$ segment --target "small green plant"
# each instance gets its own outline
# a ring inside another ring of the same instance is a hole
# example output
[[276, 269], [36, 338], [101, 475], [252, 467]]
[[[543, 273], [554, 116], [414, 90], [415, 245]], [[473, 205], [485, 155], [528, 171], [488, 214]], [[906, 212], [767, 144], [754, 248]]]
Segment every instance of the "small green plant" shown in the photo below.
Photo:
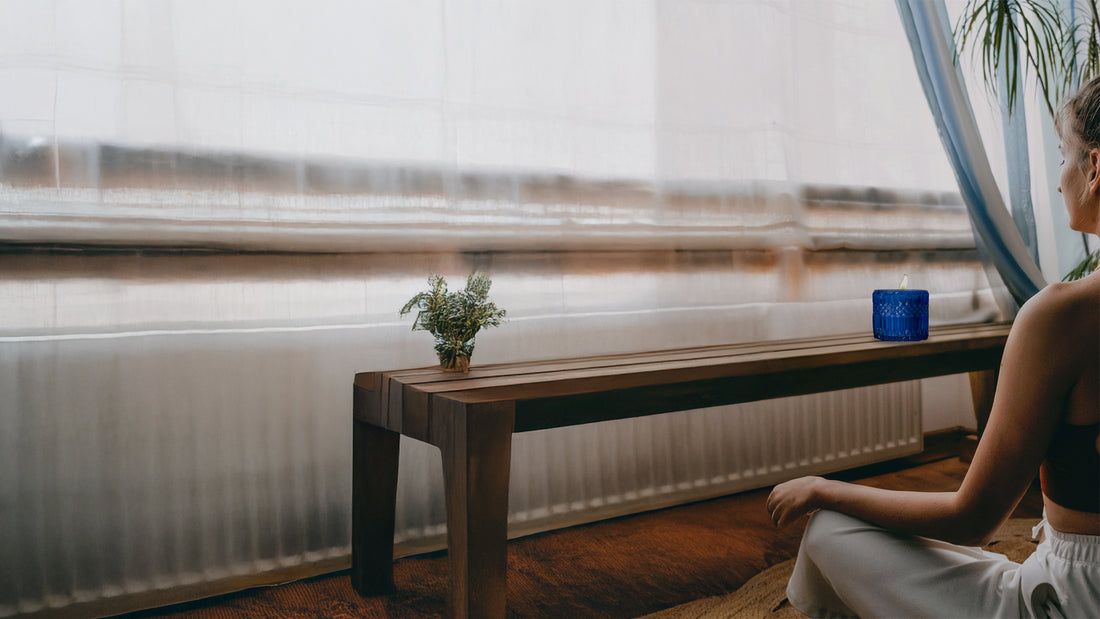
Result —
[[450, 371], [467, 371], [474, 348], [474, 338], [481, 329], [499, 325], [506, 312], [487, 299], [491, 281], [488, 276], [475, 272], [468, 276], [465, 289], [449, 293], [445, 278], [441, 275], [431, 275], [428, 279], [429, 289], [412, 297], [399, 312], [403, 317], [415, 308], [419, 310], [412, 326], [412, 330], [426, 330], [436, 338], [434, 347], [443, 369]]

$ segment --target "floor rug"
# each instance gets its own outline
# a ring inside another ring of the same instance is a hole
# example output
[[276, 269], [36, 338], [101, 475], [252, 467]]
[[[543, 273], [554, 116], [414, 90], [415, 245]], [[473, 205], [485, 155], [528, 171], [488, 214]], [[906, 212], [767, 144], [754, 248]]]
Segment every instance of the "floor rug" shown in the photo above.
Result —
[[[728, 594], [706, 598], [647, 615], [644, 619], [699, 619], [758, 618], [777, 619], [800, 618], [806, 617], [790, 605], [786, 598], [785, 588], [795, 565], [792, 559], [773, 566], [755, 576], [735, 591]], [[1034, 519], [1015, 518], [1007, 521], [984, 548], [1004, 555], [1016, 562], [1023, 562], [1032, 552], [1038, 543], [1031, 536], [1031, 529], [1036, 523]]]

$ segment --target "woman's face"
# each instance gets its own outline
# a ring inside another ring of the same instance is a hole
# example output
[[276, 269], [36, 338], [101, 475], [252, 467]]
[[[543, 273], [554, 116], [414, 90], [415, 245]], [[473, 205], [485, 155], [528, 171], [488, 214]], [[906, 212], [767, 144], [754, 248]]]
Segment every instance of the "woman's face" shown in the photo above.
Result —
[[1059, 146], [1062, 153], [1061, 175], [1058, 190], [1063, 196], [1069, 218], [1070, 227], [1076, 231], [1097, 234], [1100, 206], [1100, 199], [1095, 190], [1100, 163], [1100, 150], [1094, 149], [1084, 154], [1075, 136], [1066, 135]]

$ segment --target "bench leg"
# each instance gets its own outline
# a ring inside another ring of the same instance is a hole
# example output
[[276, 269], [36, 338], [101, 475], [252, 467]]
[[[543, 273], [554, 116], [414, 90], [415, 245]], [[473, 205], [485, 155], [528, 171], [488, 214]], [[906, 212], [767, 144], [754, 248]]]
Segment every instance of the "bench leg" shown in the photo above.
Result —
[[352, 519], [352, 564], [351, 581], [353, 587], [361, 596], [387, 592], [393, 590], [393, 553], [396, 497], [400, 435], [395, 432], [355, 419], [353, 432]]
[[478, 407], [451, 402], [439, 402], [452, 410], [445, 417], [450, 423], [438, 442], [442, 455], [446, 498], [448, 548], [451, 572], [450, 615], [456, 619], [477, 618], [504, 619], [506, 603], [506, 555], [508, 490], [510, 470], [510, 447], [514, 421], [514, 407], [497, 405]]
[[960, 450], [960, 459], [965, 462], [971, 462], [979, 440], [984, 431], [992, 409], [998, 371], [996, 370], [969, 372], [972, 401], [975, 413], [977, 434], [964, 437]]

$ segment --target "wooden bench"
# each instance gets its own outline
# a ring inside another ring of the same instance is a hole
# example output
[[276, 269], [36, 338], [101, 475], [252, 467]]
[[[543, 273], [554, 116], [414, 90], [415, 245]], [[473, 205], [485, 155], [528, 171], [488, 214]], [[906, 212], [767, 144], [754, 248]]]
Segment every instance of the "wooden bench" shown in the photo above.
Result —
[[1008, 323], [934, 327], [926, 341], [890, 343], [876, 340], [869, 334], [766, 342], [552, 361], [476, 366], [463, 375], [432, 368], [356, 374], [354, 386], [352, 585], [362, 595], [392, 591], [393, 544], [399, 440], [402, 434], [440, 447], [443, 462], [451, 578], [450, 611], [453, 617], [505, 617], [507, 514], [511, 437], [513, 433], [968, 372], [972, 373], [972, 386], [981, 426], [988, 412], [993, 376], [1000, 362], [1010, 327]]

